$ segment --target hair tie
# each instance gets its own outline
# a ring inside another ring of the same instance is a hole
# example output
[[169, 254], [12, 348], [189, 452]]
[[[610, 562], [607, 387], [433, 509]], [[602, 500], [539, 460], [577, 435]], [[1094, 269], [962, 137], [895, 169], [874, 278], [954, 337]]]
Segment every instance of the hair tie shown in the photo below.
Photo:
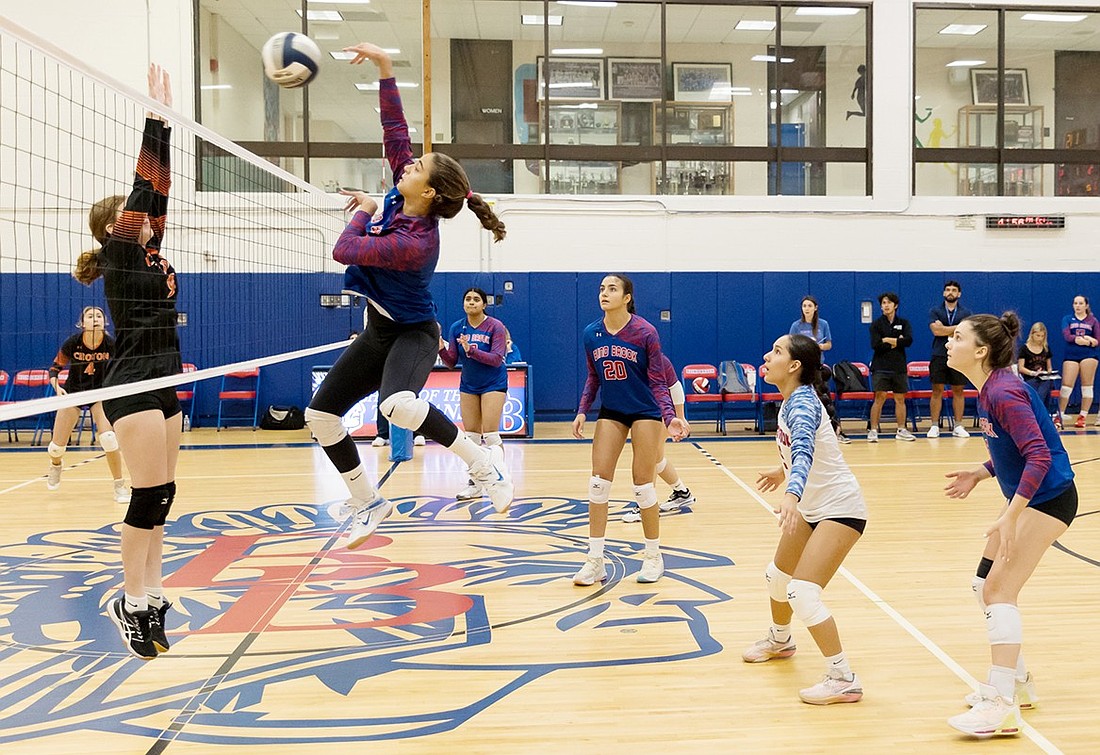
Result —
[[473, 197], [473, 193], [472, 190], [468, 190], [467, 194], [466, 195], [466, 199], [468, 200]]

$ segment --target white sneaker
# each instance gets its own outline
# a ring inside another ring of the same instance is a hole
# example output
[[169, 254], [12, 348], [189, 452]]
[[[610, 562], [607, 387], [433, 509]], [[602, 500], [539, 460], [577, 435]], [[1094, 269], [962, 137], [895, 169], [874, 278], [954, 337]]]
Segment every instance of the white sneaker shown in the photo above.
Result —
[[957, 438], [970, 438], [970, 433], [961, 425], [955, 425], [955, 426], [952, 432], [952, 435]]
[[114, 500], [118, 503], [129, 503], [131, 496], [130, 488], [126, 484], [124, 480], [120, 479], [114, 481]]
[[495, 510], [499, 513], [506, 513], [514, 496], [514, 486], [504, 462], [504, 455], [502, 446], [494, 445], [487, 448], [485, 452], [485, 460], [474, 465], [470, 470], [470, 476], [473, 481], [481, 486], [483, 493], [488, 495]]
[[867, 436], [867, 441], [870, 443], [878, 443], [878, 430], [869, 430]]
[[351, 527], [344, 545], [349, 549], [356, 549], [366, 542], [384, 519], [392, 513], [393, 507], [392, 502], [384, 498], [380, 497], [369, 505], [357, 499], [350, 499], [347, 503], [353, 510]]
[[481, 486], [470, 479], [467, 483], [465, 487], [460, 490], [456, 493], [456, 500], [471, 500], [481, 498], [484, 494]]
[[426, 446], [426, 439], [424, 435], [418, 435], [420, 434], [414, 436], [414, 446]]
[[799, 697], [804, 702], [816, 705], [826, 705], [836, 703], [850, 703], [857, 702], [863, 697], [863, 690], [857, 676], [853, 674], [851, 680], [825, 675], [822, 681], [811, 687], [800, 690]]
[[605, 581], [608, 577], [608, 572], [603, 556], [588, 556], [586, 558], [585, 563], [573, 578], [574, 585], [581, 586], [590, 586], [596, 583]]
[[372, 440], [371, 445], [374, 447], [382, 447], [388, 445], [388, 440], [380, 436], [377, 436]]
[[937, 424], [933, 424], [929, 429], [926, 435], [927, 438], [932, 439], [938, 438], [940, 435], [940, 428]]
[[915, 441], [915, 437], [912, 432], [905, 428], [899, 428], [896, 434], [896, 440], [904, 441], [909, 442]]
[[622, 513], [621, 521], [627, 523], [635, 523], [641, 521], [640, 509], [636, 506], [632, 506]]
[[56, 490], [60, 487], [60, 483], [62, 471], [62, 466], [50, 463], [48, 466], [47, 479], [46, 486], [48, 490]]
[[659, 505], [660, 511], [665, 512], [678, 510], [683, 506], [689, 506], [697, 502], [690, 490], [680, 491], [673, 490], [668, 499]]
[[659, 550], [656, 553], [644, 553], [641, 568], [636, 578], [637, 583], [653, 583], [658, 581], [664, 573], [664, 568], [663, 557]]
[[983, 739], [995, 736], [1014, 736], [1019, 734], [1022, 724], [1019, 706], [999, 696], [992, 686], [985, 684], [980, 684], [978, 692], [980, 699], [970, 711], [951, 717], [948, 721], [949, 725], [959, 731]]
[[742, 659], [747, 663], [759, 663], [789, 657], [796, 653], [796, 645], [792, 636], [786, 643], [780, 643], [773, 639], [770, 631], [764, 639], [757, 641], [743, 652]]
[[[1036, 690], [1034, 681], [1029, 671], [1025, 680], [1021, 682], [1018, 678], [1015, 683], [1015, 701], [1021, 710], [1030, 710], [1035, 708], [1039, 700]], [[981, 693], [976, 691], [966, 695], [965, 701], [968, 706], [973, 707], [979, 703], [982, 698]]]

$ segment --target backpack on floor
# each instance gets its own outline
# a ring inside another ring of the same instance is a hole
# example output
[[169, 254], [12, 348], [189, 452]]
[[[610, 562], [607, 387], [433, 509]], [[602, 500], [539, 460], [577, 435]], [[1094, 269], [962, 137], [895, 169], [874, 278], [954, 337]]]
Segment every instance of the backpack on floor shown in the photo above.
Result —
[[271, 405], [264, 413], [260, 421], [260, 428], [267, 430], [299, 430], [305, 427], [304, 413], [298, 406], [281, 406]]

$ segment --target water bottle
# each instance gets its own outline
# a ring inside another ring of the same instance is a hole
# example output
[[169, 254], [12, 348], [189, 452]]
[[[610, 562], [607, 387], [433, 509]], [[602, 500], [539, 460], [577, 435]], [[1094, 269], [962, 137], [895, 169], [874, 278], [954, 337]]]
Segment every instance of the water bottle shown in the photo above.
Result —
[[185, 412], [182, 419], [182, 428], [183, 432], [189, 432], [191, 429], [191, 425], [189, 417]]

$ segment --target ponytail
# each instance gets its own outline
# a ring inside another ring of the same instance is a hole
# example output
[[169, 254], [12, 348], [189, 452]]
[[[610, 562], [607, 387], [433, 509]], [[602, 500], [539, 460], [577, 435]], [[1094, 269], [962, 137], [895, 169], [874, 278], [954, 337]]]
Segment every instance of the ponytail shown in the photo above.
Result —
[[466, 201], [468, 206], [478, 218], [484, 228], [492, 232], [495, 242], [501, 241], [506, 235], [505, 224], [499, 219], [485, 200], [478, 194], [468, 193]]
[[433, 157], [429, 179], [429, 184], [436, 192], [429, 211], [444, 218], [454, 218], [465, 204], [474, 212], [483, 227], [493, 233], [495, 243], [501, 241], [506, 235], [505, 226], [481, 196], [471, 191], [468, 177], [461, 165], [454, 158], [439, 152], [432, 152]]
[[104, 257], [101, 247], [81, 253], [77, 258], [72, 276], [83, 285], [88, 286], [103, 275]]

